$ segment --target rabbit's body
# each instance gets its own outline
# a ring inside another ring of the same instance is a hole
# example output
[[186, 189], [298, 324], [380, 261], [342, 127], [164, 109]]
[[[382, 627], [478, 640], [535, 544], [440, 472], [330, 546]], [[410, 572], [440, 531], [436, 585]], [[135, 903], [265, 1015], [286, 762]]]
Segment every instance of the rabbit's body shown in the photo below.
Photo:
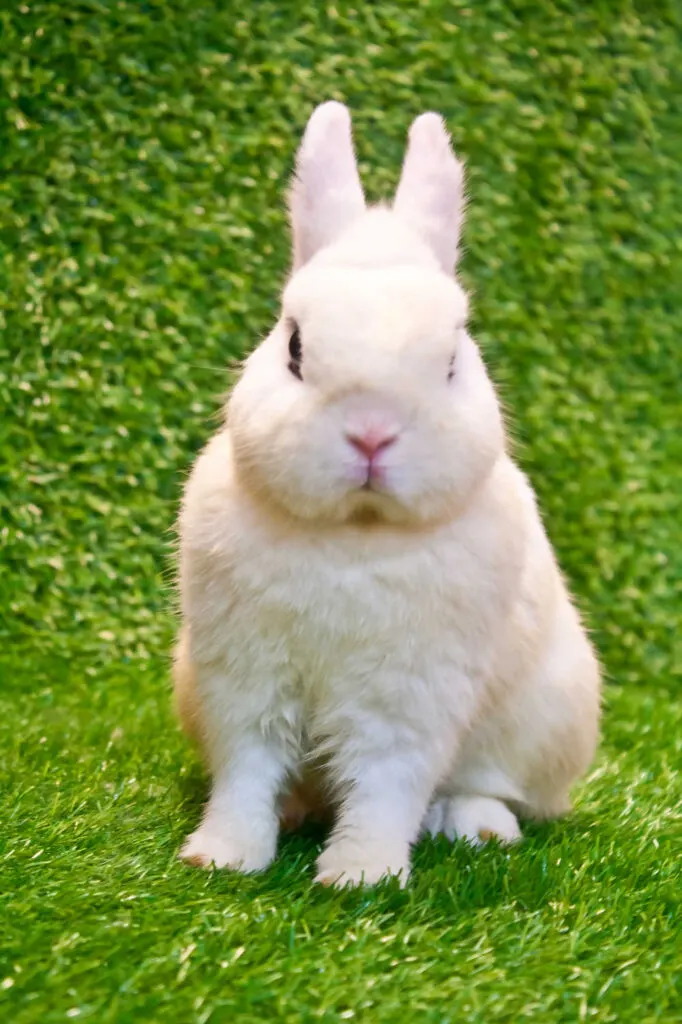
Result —
[[[213, 793], [202, 825], [188, 840], [182, 855], [191, 862], [259, 870], [275, 857], [280, 801], [311, 763], [339, 816], [319, 866], [320, 881], [375, 881], [385, 873], [409, 873], [409, 849], [422, 827], [478, 841], [493, 835], [510, 842], [520, 836], [514, 811], [541, 818], [567, 809], [569, 784], [590, 762], [597, 736], [599, 677], [596, 661], [560, 575], [529, 484], [508, 457], [498, 404], [474, 342], [459, 327], [466, 315], [466, 298], [423, 241], [430, 233], [409, 228], [412, 208], [402, 218], [389, 211], [356, 212], [349, 228], [299, 224], [298, 249], [326, 227], [333, 234], [287, 287], [283, 320], [251, 358], [229, 404], [226, 426], [201, 453], [187, 486], [182, 510], [180, 579], [184, 625], [174, 670], [179, 708], [187, 729], [199, 737], [213, 775]], [[290, 335], [291, 363], [280, 365]], [[456, 356], [449, 358], [452, 331], [457, 335]]]

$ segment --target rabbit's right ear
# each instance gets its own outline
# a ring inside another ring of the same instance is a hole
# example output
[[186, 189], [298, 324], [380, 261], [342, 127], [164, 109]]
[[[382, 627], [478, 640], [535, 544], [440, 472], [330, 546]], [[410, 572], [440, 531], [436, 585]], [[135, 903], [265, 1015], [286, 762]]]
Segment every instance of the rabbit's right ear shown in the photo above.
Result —
[[343, 104], [331, 101], [318, 106], [308, 122], [297, 157], [296, 169], [289, 196], [289, 205], [294, 247], [294, 269], [302, 266], [319, 250], [334, 241], [348, 225], [365, 211], [365, 200], [357, 168], [352, 140], [350, 112]]

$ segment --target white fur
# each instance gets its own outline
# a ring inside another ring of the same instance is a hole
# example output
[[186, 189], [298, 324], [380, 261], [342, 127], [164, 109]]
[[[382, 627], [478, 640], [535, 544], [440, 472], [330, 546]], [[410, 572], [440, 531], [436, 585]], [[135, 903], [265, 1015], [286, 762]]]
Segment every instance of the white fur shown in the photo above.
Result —
[[294, 241], [294, 266], [299, 267], [309, 260], [319, 249], [330, 244], [345, 230], [350, 222], [365, 212], [365, 200], [357, 169], [352, 145], [350, 116], [348, 111], [341, 103], [329, 102], [317, 108], [309, 121], [298, 155], [296, 175], [290, 192], [289, 203], [292, 218]]
[[[374, 882], [387, 873], [408, 878], [410, 847], [423, 828], [476, 842], [494, 835], [506, 843], [519, 837], [516, 814], [543, 817], [567, 810], [569, 785], [590, 764], [597, 738], [600, 681], [597, 662], [553, 557], [529, 483], [508, 457], [500, 408], [476, 345], [465, 331], [467, 297], [445, 269], [455, 258], [462, 199], [461, 173], [436, 115], [417, 119], [395, 209], [358, 210], [357, 179], [347, 111], [326, 104], [314, 114], [304, 140], [292, 214], [297, 253], [279, 323], [249, 359], [228, 404], [225, 424], [199, 456], [187, 485], [180, 519], [182, 630], [175, 663], [176, 696], [185, 728], [200, 740], [214, 781], [203, 822], [181, 851], [193, 863], [259, 870], [275, 857], [279, 809], [294, 780], [303, 774], [315, 777], [337, 809], [335, 826], [317, 867], [323, 883]], [[381, 481], [375, 490], [361, 489], [367, 468], [346, 434], [378, 426], [398, 436], [380, 457]], [[303, 381], [287, 369], [289, 337], [296, 326], [301, 334]]]
[[491, 839], [495, 839], [504, 844], [513, 844], [522, 838], [517, 818], [503, 801], [491, 797], [471, 796], [447, 796], [435, 799], [430, 806], [423, 824], [423, 829], [434, 836], [442, 832], [450, 839], [461, 838], [474, 846], [479, 846]]
[[395, 212], [411, 223], [429, 244], [444, 270], [449, 273], [453, 270], [457, 260], [459, 240], [464, 210], [464, 168], [451, 151], [443, 119], [434, 113], [427, 113], [417, 118], [411, 127], [409, 144], [394, 205]]

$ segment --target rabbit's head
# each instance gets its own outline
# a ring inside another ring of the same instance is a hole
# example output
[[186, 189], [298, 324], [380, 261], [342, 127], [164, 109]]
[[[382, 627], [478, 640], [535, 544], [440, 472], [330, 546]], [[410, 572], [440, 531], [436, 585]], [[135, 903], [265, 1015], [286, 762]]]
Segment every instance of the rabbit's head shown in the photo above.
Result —
[[294, 242], [294, 269], [283, 295], [281, 316], [273, 331], [248, 359], [230, 399], [227, 414], [238, 474], [255, 495], [295, 517], [328, 522], [389, 522], [421, 526], [455, 517], [487, 476], [504, 447], [504, 431], [497, 399], [475, 344], [466, 333], [467, 298], [454, 276], [463, 205], [463, 168], [451, 151], [444, 123], [435, 113], [422, 114], [412, 126], [400, 183], [392, 207], [366, 208], [353, 150], [349, 112], [339, 103], [326, 103], [313, 112], [300, 149], [290, 203]]

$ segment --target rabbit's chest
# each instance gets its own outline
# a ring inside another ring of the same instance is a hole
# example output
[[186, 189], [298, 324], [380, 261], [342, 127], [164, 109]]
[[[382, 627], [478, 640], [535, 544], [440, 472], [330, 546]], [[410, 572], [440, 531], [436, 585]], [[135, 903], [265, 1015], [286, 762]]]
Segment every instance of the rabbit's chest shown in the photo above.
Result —
[[239, 570], [238, 588], [250, 628], [275, 636], [303, 678], [320, 679], [363, 674], [387, 665], [400, 666], [407, 672], [421, 674], [437, 662], [469, 661], [468, 648], [479, 643], [479, 638], [491, 631], [491, 620], [499, 600], [499, 586], [492, 583], [494, 574], [466, 549], [450, 546], [426, 546], [383, 557], [381, 552], [368, 552], [366, 559], [348, 558], [344, 551], [320, 545], [295, 554], [271, 548], [244, 562]]

